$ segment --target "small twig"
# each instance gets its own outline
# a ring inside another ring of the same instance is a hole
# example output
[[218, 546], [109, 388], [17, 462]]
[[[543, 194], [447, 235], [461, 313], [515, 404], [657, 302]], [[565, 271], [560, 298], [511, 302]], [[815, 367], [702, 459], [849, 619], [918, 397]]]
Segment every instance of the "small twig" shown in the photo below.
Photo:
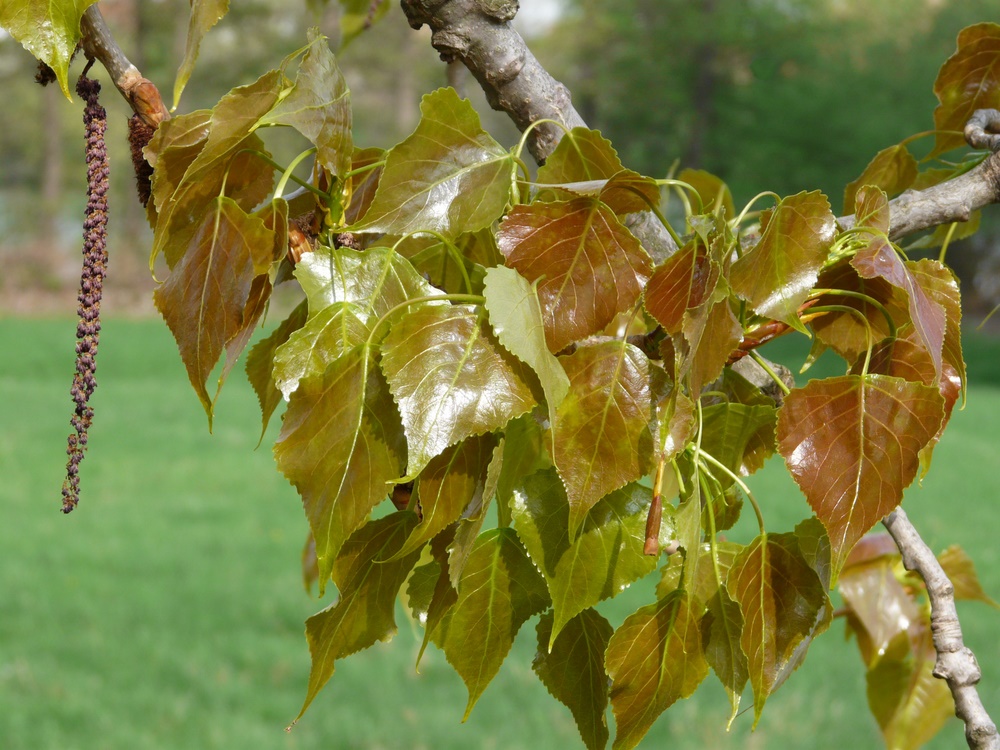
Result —
[[993, 109], [981, 109], [975, 111], [965, 127], [964, 132], [967, 143], [973, 148], [990, 150], [995, 153], [1000, 149], [1000, 111]]
[[931, 606], [931, 630], [937, 658], [933, 675], [947, 682], [954, 698], [956, 715], [963, 721], [968, 745], [972, 750], [1000, 750], [1000, 736], [994, 723], [981, 702], [976, 686], [981, 677], [981, 672], [973, 652], [964, 644], [954, 598], [954, 587], [932, 551], [922, 539], [902, 508], [897, 508], [884, 519], [883, 523], [899, 548], [905, 568], [918, 573], [924, 580]]

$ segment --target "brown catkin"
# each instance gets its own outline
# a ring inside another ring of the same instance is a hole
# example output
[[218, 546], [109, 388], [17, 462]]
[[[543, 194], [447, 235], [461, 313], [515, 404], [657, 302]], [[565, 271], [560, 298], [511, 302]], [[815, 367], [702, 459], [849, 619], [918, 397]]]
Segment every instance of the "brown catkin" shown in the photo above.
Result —
[[142, 206], [146, 207], [151, 196], [151, 180], [153, 173], [153, 168], [145, 158], [143, 151], [144, 147], [149, 144], [155, 132], [154, 128], [144, 122], [137, 113], [130, 118], [129, 123], [128, 137], [136, 179], [137, 193]]
[[73, 430], [68, 439], [67, 475], [62, 490], [64, 514], [71, 512], [79, 502], [79, 467], [87, 447], [88, 433], [93, 417], [93, 410], [88, 401], [96, 388], [96, 360], [100, 328], [100, 305], [108, 255], [106, 241], [108, 203], [107, 199], [109, 168], [104, 136], [107, 122], [106, 112], [99, 102], [100, 84], [82, 74], [75, 89], [85, 103], [83, 118], [86, 130], [86, 158], [88, 174], [88, 200], [83, 227], [83, 263], [79, 296], [79, 320], [77, 328], [76, 365], [71, 391], [75, 407], [71, 422]]

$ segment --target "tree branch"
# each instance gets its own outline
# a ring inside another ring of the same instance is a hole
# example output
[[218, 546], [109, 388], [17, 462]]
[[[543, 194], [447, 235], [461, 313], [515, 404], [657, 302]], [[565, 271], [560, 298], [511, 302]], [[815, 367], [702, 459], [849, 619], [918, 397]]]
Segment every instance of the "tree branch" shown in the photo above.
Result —
[[925, 582], [931, 605], [931, 630], [937, 658], [933, 675], [947, 682], [954, 699], [957, 716], [963, 721], [968, 745], [972, 750], [1000, 750], [1000, 736], [995, 725], [984, 708], [975, 686], [981, 678], [981, 672], [973, 652], [964, 645], [961, 628], [955, 605], [954, 588], [934, 554], [921, 537], [902, 508], [897, 508], [882, 521], [899, 548], [906, 569], [917, 572]]
[[81, 21], [82, 47], [88, 59], [96, 59], [105, 67], [112, 79], [115, 86], [132, 108], [145, 124], [154, 129], [163, 121], [170, 117], [157, 88], [152, 82], [142, 76], [136, 67], [130, 62], [113, 37], [96, 3], [85, 11]]

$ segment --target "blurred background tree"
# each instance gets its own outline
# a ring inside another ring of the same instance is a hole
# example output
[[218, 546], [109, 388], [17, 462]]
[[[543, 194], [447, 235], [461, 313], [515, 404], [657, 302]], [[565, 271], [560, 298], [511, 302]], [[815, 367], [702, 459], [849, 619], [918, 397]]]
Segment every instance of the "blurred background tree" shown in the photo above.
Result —
[[[930, 129], [935, 101], [931, 87], [940, 63], [951, 54], [960, 28], [991, 16], [993, 2], [979, 0], [524, 0], [518, 22], [543, 64], [570, 88], [581, 115], [615, 143], [628, 167], [662, 177], [676, 166], [706, 169], [728, 181], [739, 206], [765, 187], [784, 194], [820, 187], [840, 212], [844, 185], [854, 179], [878, 150], [922, 129]], [[82, 147], [79, 109], [66, 104], [55, 89], [40, 89], [32, 83], [34, 59], [9, 37], [0, 38], [0, 85], [7, 96], [0, 123], [0, 311], [73, 310], [80, 216], [85, 202], [83, 172], [78, 166]], [[337, 55], [351, 87], [358, 145], [388, 145], [402, 139], [416, 123], [420, 95], [449, 81], [429, 42], [427, 30], [413, 32], [392, 0], [376, 34], [360, 36]], [[324, 0], [241, 0], [204, 40], [200, 62], [180, 104], [182, 112], [212, 105], [228, 89], [251, 81], [304, 42], [304, 28], [316, 24], [336, 43], [340, 36], [340, 3]], [[111, 310], [148, 311], [151, 283], [146, 266], [149, 232], [132, 192], [124, 135], [127, 110], [117, 97], [108, 96], [113, 164]], [[145, 74], [169, 92], [185, 44], [187, 0], [102, 0], [102, 10], [119, 39]], [[948, 257], [967, 281], [963, 287], [968, 308], [986, 310], [1000, 301], [1000, 252], [995, 249], [999, 228], [987, 227], [972, 250], [957, 248]], [[513, 143], [518, 135], [506, 118], [490, 111], [476, 85], [465, 85], [463, 94], [471, 97], [500, 142]], [[292, 139], [272, 145], [279, 161], [290, 160], [301, 146]], [[916, 143], [918, 157], [930, 146]]]

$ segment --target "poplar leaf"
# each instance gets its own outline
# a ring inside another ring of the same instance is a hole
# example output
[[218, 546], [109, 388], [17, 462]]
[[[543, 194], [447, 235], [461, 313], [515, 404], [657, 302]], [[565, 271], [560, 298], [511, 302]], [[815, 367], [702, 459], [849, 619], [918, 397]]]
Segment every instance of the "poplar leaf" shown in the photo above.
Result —
[[965, 125], [976, 109], [1000, 109], [1000, 25], [993, 23], [982, 23], [964, 28], [958, 35], [956, 52], [941, 67], [934, 85], [934, 91], [940, 103], [934, 114], [936, 135], [934, 148], [927, 158], [932, 158], [947, 151], [966, 145], [963, 133]]
[[798, 309], [814, 287], [836, 233], [836, 222], [827, 199], [822, 193], [815, 191], [808, 193], [803, 192], [783, 199], [769, 214], [760, 239], [755, 247], [733, 263], [730, 276], [731, 287], [741, 297], [747, 300], [756, 312], [765, 317], [784, 322], [797, 329], [803, 328], [797, 317]]
[[557, 353], [571, 343], [603, 330], [618, 314], [630, 309], [635, 303], [650, 274], [652, 262], [638, 241], [621, 223], [609, 207], [592, 198], [578, 198], [570, 201], [516, 206], [502, 221], [498, 234], [498, 244], [509, 265], [535, 286], [542, 309], [546, 338], [550, 350]]
[[859, 177], [847, 185], [845, 189], [843, 206], [845, 211], [850, 211], [855, 205], [856, 196], [861, 188], [866, 185], [876, 186], [889, 195], [893, 196], [911, 187], [918, 176], [918, 163], [905, 145], [897, 144], [877, 152]]
[[351, 128], [352, 116], [349, 89], [325, 38], [312, 29], [309, 34], [310, 44], [299, 67], [293, 88], [261, 121], [261, 125], [287, 125], [295, 128], [317, 148], [317, 161], [335, 177], [343, 178], [351, 168], [353, 152]]
[[[553, 602], [554, 614], [548, 648], [552, 646], [564, 627], [581, 612], [603, 600], [617, 596], [635, 581], [651, 573], [656, 567], [656, 557], [644, 555], [645, 527], [652, 491], [635, 483], [612, 493], [598, 502], [587, 516], [578, 536], [574, 540], [568, 532], [569, 508], [565, 491], [554, 471], [548, 470], [535, 473], [513, 494], [512, 511], [516, 530], [527, 551], [545, 578]], [[672, 524], [668, 518], [663, 535], [672, 536]]]
[[371, 207], [358, 224], [350, 227], [351, 231], [403, 235], [423, 231], [433, 231], [450, 238], [487, 227], [500, 217], [508, 204], [515, 165], [513, 157], [481, 128], [478, 115], [468, 100], [461, 99], [453, 89], [445, 88], [426, 95], [421, 100], [421, 120], [415, 132], [388, 152], [381, 180]]
[[746, 656], [750, 682], [754, 696], [755, 727], [768, 697], [805, 658], [805, 652], [811, 639], [828, 625], [831, 611], [826, 593], [816, 573], [802, 556], [794, 534], [766, 534], [759, 536], [737, 555], [728, 574], [727, 587], [729, 596], [739, 604], [743, 620], [741, 647]]
[[413, 311], [392, 328], [383, 345], [382, 367], [402, 417], [408, 448], [407, 476], [416, 477], [432, 458], [467, 437], [500, 429], [512, 419], [530, 410], [537, 402], [528, 368], [504, 349], [483, 324], [483, 314], [471, 306], [440, 305], [423, 307]]
[[678, 700], [689, 697], [707, 675], [709, 667], [704, 656], [700, 619], [684, 591], [676, 591], [656, 603], [641, 608], [627, 618], [611, 637], [605, 656], [605, 665], [612, 682], [610, 696], [617, 727], [613, 750], [628, 750], [637, 746], [659, 715]]
[[653, 368], [641, 350], [622, 341], [609, 341], [578, 348], [573, 354], [560, 359], [570, 380], [569, 393], [556, 411], [556, 419], [551, 428], [554, 447], [554, 463], [569, 493], [569, 533], [574, 536], [591, 508], [605, 495], [649, 473], [652, 463], [656, 405], [666, 386], [656, 375], [662, 371]]
[[715, 290], [721, 275], [721, 267], [710, 256], [704, 244], [694, 240], [687, 243], [676, 253], [655, 269], [646, 286], [644, 300], [645, 308], [661, 325], [668, 334], [680, 333], [686, 311], [700, 306], [708, 301]]
[[80, 26], [83, 13], [98, 0], [50, 0], [44, 3], [37, 0], [5, 0], [0, 5], [0, 26], [6, 31], [37, 59], [49, 66], [55, 73], [60, 86], [67, 99], [72, 99], [68, 82], [68, 71], [71, 58], [81, 38]]
[[885, 375], [849, 376], [810, 381], [804, 388], [791, 390], [779, 412], [777, 428], [778, 451], [784, 458], [789, 470], [830, 537], [834, 572], [839, 571], [852, 547], [870, 529], [901, 502], [903, 490], [912, 482], [919, 465], [919, 452], [935, 436], [944, 417], [944, 405], [939, 389]]
[[486, 271], [484, 295], [486, 299], [485, 305], [498, 340], [513, 354], [531, 367], [538, 377], [551, 413], [559, 406], [569, 390], [569, 380], [559, 361], [546, 346], [541, 308], [534, 287], [511, 268], [496, 267]]
[[609, 736], [605, 713], [608, 702], [608, 679], [604, 667], [604, 657], [613, 629], [606, 619], [593, 609], [587, 609], [572, 619], [553, 644], [551, 634], [553, 619], [551, 612], [542, 616], [537, 627], [538, 646], [532, 665], [534, 671], [551, 695], [570, 709], [585, 746], [590, 750], [598, 750], [606, 747]]
[[599, 131], [576, 126], [563, 137], [538, 171], [537, 182], [541, 184], [557, 184], [609, 179], [624, 169], [623, 165], [616, 151], [609, 140], [603, 137]]
[[987, 604], [996, 609], [1000, 609], [1000, 605], [986, 593], [982, 586], [972, 560], [962, 548], [956, 545], [951, 545], [938, 555], [938, 560], [954, 587], [956, 600], [977, 600]]
[[254, 390], [261, 408], [262, 418], [261, 440], [266, 431], [270, 418], [282, 399], [282, 395], [273, 376], [273, 365], [276, 352], [287, 339], [306, 322], [306, 304], [302, 301], [271, 334], [257, 343], [251, 350], [247, 358], [246, 367], [247, 376]]
[[175, 79], [173, 98], [172, 111], [176, 110], [183, 91], [192, 73], [200, 51], [200, 45], [205, 35], [225, 16], [229, 9], [229, 0], [191, 0], [191, 9], [186, 40], [185, 53]]
[[300, 718], [318, 693], [334, 673], [335, 661], [382, 641], [389, 640], [396, 632], [394, 613], [396, 596], [419, 556], [419, 551], [393, 559], [416, 520], [413, 513], [402, 511], [370, 522], [351, 535], [343, 546], [333, 566], [332, 574], [340, 594], [336, 603], [306, 620], [306, 633], [312, 659], [312, 664], [305, 701], [299, 714]]
[[247, 215], [231, 198], [218, 198], [195, 233], [191, 247], [166, 281], [154, 293], [154, 302], [174, 336], [192, 384], [207, 413], [211, 427], [214, 402], [208, 395], [206, 382], [227, 343], [238, 335], [243, 326], [254, 278], [268, 270], [274, 245], [274, 234], [259, 218]]
[[469, 698], [463, 719], [467, 719], [476, 703], [508, 654], [519, 629], [528, 618], [544, 609], [549, 602], [544, 582], [523, 549], [512, 529], [492, 529], [480, 535], [471, 553], [458, 586], [458, 597], [449, 614], [446, 630], [442, 638], [439, 630], [435, 641], [443, 650], [448, 661], [459, 674], [468, 688]]
[[714, 213], [716, 204], [720, 205], [725, 211], [725, 218], [730, 219], [736, 216], [735, 206], [730, 189], [720, 178], [706, 171], [686, 168], [678, 175], [677, 179], [694, 187], [701, 199], [703, 209], [703, 213]]
[[279, 470], [294, 484], [302, 497], [305, 511], [315, 538], [321, 596], [337, 555], [345, 540], [364, 524], [371, 510], [388, 495], [389, 483], [399, 476], [405, 453], [399, 417], [381, 374], [373, 362], [373, 354], [366, 346], [357, 346], [332, 363], [323, 373], [302, 380], [290, 400], [274, 450]]

